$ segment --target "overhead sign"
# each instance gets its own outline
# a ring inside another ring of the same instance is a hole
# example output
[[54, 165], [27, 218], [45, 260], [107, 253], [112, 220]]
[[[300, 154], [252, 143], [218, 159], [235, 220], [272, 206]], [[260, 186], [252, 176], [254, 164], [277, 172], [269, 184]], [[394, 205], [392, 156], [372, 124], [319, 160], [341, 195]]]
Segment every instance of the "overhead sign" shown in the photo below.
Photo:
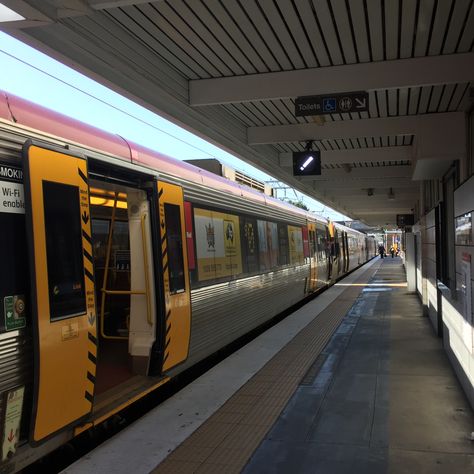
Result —
[[363, 112], [368, 111], [369, 102], [368, 93], [364, 91], [350, 92], [338, 94], [332, 94], [311, 96], [297, 97], [295, 103], [295, 116], [310, 116], [327, 114], [340, 113]]
[[315, 151], [295, 152], [293, 154], [293, 176], [300, 176], [321, 175], [321, 165], [320, 150], [313, 150]]
[[414, 225], [414, 215], [412, 214], [397, 214], [396, 217], [397, 227], [401, 228]]

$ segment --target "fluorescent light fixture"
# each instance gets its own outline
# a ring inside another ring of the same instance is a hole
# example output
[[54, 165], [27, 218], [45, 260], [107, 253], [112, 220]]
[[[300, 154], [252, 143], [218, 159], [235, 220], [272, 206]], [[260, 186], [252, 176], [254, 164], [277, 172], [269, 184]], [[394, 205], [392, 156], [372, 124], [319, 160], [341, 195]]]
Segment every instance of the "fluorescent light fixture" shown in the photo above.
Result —
[[293, 164], [293, 176], [302, 176], [321, 175], [321, 164], [320, 151], [318, 150], [299, 152], [293, 152], [292, 158]]
[[5, 22], [18, 21], [25, 20], [25, 17], [22, 16], [6, 6], [0, 3], [0, 22]]
[[314, 159], [314, 157], [313, 156], [309, 156], [305, 162], [301, 165], [300, 170], [303, 171]]

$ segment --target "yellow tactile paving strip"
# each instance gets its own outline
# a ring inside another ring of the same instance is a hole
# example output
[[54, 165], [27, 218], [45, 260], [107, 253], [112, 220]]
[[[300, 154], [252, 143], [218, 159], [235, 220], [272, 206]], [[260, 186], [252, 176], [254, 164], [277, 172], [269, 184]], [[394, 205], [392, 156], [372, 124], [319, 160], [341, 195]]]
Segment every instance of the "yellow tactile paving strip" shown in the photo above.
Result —
[[335, 330], [349, 310], [366, 283], [378, 269], [381, 263], [377, 262], [357, 279], [354, 286], [348, 286], [340, 296], [324, 310], [240, 389], [213, 415], [161, 463], [151, 473], [156, 474], [205, 474], [240, 473], [266, 434], [275, 422], [311, 365], [326, 345]]

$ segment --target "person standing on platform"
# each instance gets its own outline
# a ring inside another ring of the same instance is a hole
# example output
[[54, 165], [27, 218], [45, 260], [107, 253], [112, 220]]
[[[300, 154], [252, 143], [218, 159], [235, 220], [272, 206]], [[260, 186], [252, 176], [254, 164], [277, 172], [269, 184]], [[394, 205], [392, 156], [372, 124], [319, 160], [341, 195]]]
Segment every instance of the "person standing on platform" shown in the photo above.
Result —
[[390, 249], [391, 257], [394, 258], [395, 250], [394, 246], [392, 245]]
[[381, 258], [383, 259], [384, 258], [385, 250], [385, 249], [382, 243], [381, 245], [380, 243], [379, 248], [379, 253]]

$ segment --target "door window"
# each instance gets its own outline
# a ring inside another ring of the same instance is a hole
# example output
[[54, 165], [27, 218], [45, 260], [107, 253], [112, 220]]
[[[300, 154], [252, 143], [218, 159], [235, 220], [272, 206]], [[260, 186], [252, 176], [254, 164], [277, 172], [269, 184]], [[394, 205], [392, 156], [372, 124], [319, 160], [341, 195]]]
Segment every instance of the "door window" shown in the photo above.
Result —
[[86, 311], [83, 259], [80, 213], [79, 189], [75, 186], [47, 181], [43, 181], [44, 210], [47, 262], [47, 268], [49, 291], [50, 314], [51, 320], [82, 314]]

